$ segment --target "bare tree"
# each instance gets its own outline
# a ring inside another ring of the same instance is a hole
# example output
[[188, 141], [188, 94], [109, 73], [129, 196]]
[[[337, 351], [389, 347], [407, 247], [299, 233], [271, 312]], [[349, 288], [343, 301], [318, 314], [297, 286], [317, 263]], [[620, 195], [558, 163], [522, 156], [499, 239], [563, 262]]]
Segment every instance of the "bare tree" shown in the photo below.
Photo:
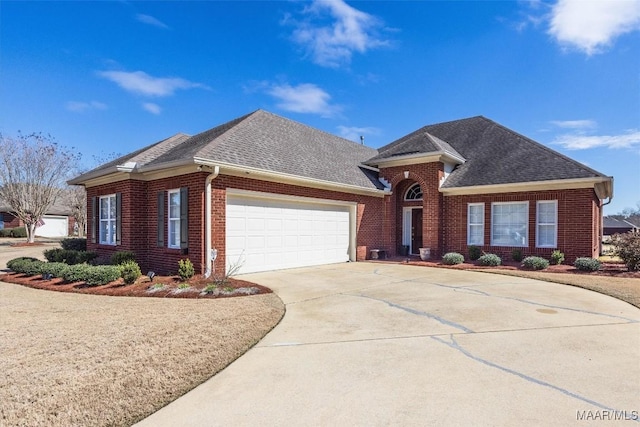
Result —
[[64, 189], [70, 172], [74, 170], [80, 156], [59, 145], [51, 136], [38, 133], [26, 135], [19, 133], [16, 138], [0, 134], [0, 195], [13, 212], [25, 225], [28, 242], [34, 242], [36, 226]]
[[77, 237], [84, 237], [86, 228], [87, 220], [86, 214], [87, 202], [86, 189], [82, 186], [75, 186], [69, 186], [64, 190], [63, 197], [64, 202], [71, 210], [71, 214], [75, 219], [77, 226]]

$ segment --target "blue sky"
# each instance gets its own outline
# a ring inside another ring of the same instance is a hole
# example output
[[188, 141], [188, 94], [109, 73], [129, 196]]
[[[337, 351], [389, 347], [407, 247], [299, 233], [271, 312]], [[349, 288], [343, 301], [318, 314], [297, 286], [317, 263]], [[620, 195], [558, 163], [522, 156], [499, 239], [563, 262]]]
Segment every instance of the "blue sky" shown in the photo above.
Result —
[[260, 108], [356, 141], [363, 134], [367, 145], [377, 148], [427, 124], [483, 115], [615, 178], [614, 200], [604, 211], [611, 215], [640, 202], [640, 0], [555, 0], [547, 1], [493, 1], [255, 2], [189, 1], [173, 2], [1, 2], [0, 10], [0, 133], [13, 136], [17, 131], [50, 133], [63, 145], [81, 150], [85, 164], [93, 167], [93, 158], [129, 152], [179, 132], [194, 134]]

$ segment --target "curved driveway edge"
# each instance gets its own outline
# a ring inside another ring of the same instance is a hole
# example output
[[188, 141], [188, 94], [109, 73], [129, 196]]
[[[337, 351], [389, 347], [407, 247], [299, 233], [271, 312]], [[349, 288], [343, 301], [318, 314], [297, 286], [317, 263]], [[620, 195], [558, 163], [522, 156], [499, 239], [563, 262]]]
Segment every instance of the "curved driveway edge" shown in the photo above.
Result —
[[640, 310], [626, 303], [588, 290], [522, 278], [456, 270], [370, 263], [351, 263], [246, 275], [242, 278], [273, 288], [288, 307], [284, 318], [262, 341], [219, 374], [138, 424], [142, 426], [304, 425], [600, 425], [603, 420], [621, 420], [636, 426], [640, 418]]

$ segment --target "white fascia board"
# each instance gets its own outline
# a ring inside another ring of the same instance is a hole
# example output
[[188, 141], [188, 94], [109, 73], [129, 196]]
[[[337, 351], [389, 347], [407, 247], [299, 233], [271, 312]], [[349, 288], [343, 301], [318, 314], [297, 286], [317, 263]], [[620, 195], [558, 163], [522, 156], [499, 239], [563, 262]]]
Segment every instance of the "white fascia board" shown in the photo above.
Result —
[[458, 157], [446, 152], [440, 151], [435, 152], [426, 153], [418, 153], [393, 157], [387, 159], [383, 159], [376, 162], [378, 168], [382, 168], [424, 163], [442, 162], [449, 161], [458, 164], [462, 164], [466, 162], [466, 160]]
[[594, 188], [598, 184], [604, 184], [605, 187], [610, 187], [611, 191], [606, 191], [603, 197], [597, 196], [601, 198], [605, 198], [612, 194], [612, 177], [591, 177], [587, 178], [581, 178], [557, 180], [537, 181], [529, 182], [474, 186], [447, 188], [440, 188], [439, 190], [443, 195], [448, 196], [484, 194], [534, 191], [539, 191], [586, 188]]

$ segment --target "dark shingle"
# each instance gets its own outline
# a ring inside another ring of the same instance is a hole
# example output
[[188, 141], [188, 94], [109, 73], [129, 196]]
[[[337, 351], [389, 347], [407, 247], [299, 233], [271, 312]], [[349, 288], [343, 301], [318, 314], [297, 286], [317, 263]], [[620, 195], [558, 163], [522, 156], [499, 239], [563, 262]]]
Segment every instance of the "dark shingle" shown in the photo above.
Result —
[[[566, 179], [597, 177], [603, 177], [604, 175], [588, 167], [482, 116], [426, 126], [390, 144], [379, 149], [378, 159], [383, 159], [403, 150], [407, 147], [417, 146], [416, 140], [423, 141], [428, 133], [447, 143], [467, 161], [463, 164], [458, 165], [443, 184], [442, 188], [447, 188]], [[368, 163], [375, 163], [372, 158]]]

